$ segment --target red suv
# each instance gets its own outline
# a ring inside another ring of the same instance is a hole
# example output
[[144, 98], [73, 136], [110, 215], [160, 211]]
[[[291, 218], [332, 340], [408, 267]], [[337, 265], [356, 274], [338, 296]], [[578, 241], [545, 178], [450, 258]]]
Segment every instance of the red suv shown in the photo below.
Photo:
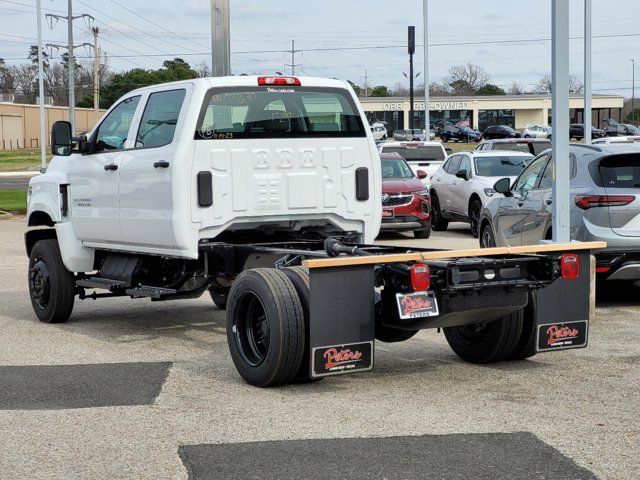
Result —
[[418, 169], [416, 177], [403, 157], [396, 153], [381, 153], [382, 169], [382, 218], [381, 231], [413, 231], [415, 238], [429, 238], [431, 231], [430, 208], [430, 199], [428, 190], [421, 180], [427, 176], [426, 172]]

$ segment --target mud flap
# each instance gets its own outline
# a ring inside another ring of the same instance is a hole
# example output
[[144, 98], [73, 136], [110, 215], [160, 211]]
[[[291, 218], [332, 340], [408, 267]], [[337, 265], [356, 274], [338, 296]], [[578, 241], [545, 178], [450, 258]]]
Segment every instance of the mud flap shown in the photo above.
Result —
[[588, 332], [589, 322], [595, 308], [595, 261], [588, 251], [579, 251], [580, 273], [579, 278], [572, 280], [565, 280], [560, 278], [537, 292], [537, 332], [536, 348], [537, 352], [544, 352], [586, 347], [588, 342]]
[[373, 366], [375, 326], [374, 270], [372, 265], [329, 268], [310, 268], [310, 311], [309, 334], [310, 373], [313, 378], [372, 370]]

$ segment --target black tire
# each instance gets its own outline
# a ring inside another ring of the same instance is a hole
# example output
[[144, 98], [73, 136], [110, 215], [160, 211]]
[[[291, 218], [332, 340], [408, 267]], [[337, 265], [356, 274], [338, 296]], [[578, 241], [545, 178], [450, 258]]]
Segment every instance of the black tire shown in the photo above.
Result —
[[431, 207], [432, 205], [431, 214], [431, 228], [435, 231], [446, 231], [449, 221], [444, 218], [440, 209], [439, 201], [436, 193], [434, 191], [431, 196]]
[[310, 352], [309, 348], [310, 344], [309, 337], [310, 333], [309, 326], [309, 321], [310, 317], [309, 310], [310, 299], [309, 286], [310, 285], [308, 268], [298, 266], [285, 268], [281, 271], [287, 276], [294, 286], [300, 300], [304, 314], [305, 333], [304, 344], [304, 351], [301, 364], [299, 369], [294, 375], [292, 381], [295, 383], [307, 383], [322, 380], [322, 378], [312, 378], [310, 375]]
[[537, 327], [536, 320], [537, 298], [535, 290], [529, 296], [529, 303], [525, 308], [523, 314], [523, 324], [521, 336], [515, 348], [508, 358], [511, 360], [523, 360], [536, 355]]
[[527, 134], [523, 137], [526, 138], [530, 138], [530, 136], [531, 135]]
[[68, 320], [72, 312], [76, 290], [74, 274], [66, 269], [61, 256], [57, 239], [46, 239], [36, 242], [31, 252], [29, 260], [28, 281], [31, 301], [35, 314], [42, 323], [62, 323]]
[[479, 239], [480, 247], [483, 248], [492, 248], [496, 246], [496, 244], [494, 236], [490, 226], [487, 222], [482, 228]]
[[431, 232], [431, 223], [429, 222], [426, 228], [419, 230], [417, 230], [413, 231], [414, 238], [419, 239], [426, 239], [430, 238]]
[[235, 281], [229, 293], [226, 317], [228, 343], [232, 359], [239, 373], [249, 384], [260, 387], [270, 387], [290, 382], [299, 370], [305, 347], [304, 343], [305, 335], [304, 313], [300, 300], [293, 284], [285, 274], [275, 269], [267, 268], [258, 268], [242, 272]]
[[441, 137], [442, 142], [447, 143], [449, 140], [447, 136], [442, 136], [444, 137]]
[[210, 296], [215, 306], [220, 310], [226, 310], [229, 292], [230, 291], [223, 291], [213, 287], [212, 286], [209, 290]]
[[479, 224], [482, 205], [481, 201], [476, 198], [471, 203], [469, 209], [469, 216], [471, 233], [475, 239], [479, 237]]
[[461, 359], [471, 363], [490, 363], [508, 359], [515, 349], [521, 337], [523, 325], [523, 309], [486, 324], [480, 325], [471, 325], [460, 327], [449, 327], [443, 329], [447, 341], [453, 350]]
[[382, 318], [389, 318], [396, 319], [399, 315], [394, 295], [383, 291], [381, 295], [376, 294], [375, 317], [375, 336], [376, 340], [388, 343], [395, 343], [407, 340], [411, 338], [418, 333], [418, 330], [405, 330], [389, 327], [382, 324]]

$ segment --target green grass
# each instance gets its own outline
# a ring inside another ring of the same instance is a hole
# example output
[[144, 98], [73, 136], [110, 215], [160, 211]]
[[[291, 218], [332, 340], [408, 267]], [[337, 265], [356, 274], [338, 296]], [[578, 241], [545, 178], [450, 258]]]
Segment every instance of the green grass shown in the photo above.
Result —
[[27, 208], [26, 201], [26, 191], [16, 190], [0, 190], [0, 211], [15, 213], [25, 213]]
[[464, 151], [473, 151], [479, 143], [469, 142], [470, 143], [453, 142], [448, 142], [446, 143], [442, 143], [445, 149], [450, 148], [452, 149], [453, 153], [456, 153]]
[[[19, 150], [0, 150], [0, 172], [5, 172], [31, 170], [39, 170], [40, 166], [40, 149], [23, 149]], [[51, 154], [47, 151], [47, 161], [51, 160]]]

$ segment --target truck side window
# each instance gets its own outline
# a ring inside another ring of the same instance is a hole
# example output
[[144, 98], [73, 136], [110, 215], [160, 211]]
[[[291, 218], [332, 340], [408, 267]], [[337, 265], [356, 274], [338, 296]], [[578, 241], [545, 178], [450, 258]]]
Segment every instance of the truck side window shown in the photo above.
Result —
[[141, 96], [135, 96], [124, 100], [113, 109], [107, 116], [100, 125], [95, 138], [94, 151], [113, 150], [119, 150], [123, 149], [127, 138], [133, 117]]
[[184, 89], [175, 90], [152, 93], [149, 97], [141, 120], [136, 139], [136, 148], [151, 148], [164, 146], [170, 144], [173, 140], [176, 127], [180, 112], [186, 93]]

